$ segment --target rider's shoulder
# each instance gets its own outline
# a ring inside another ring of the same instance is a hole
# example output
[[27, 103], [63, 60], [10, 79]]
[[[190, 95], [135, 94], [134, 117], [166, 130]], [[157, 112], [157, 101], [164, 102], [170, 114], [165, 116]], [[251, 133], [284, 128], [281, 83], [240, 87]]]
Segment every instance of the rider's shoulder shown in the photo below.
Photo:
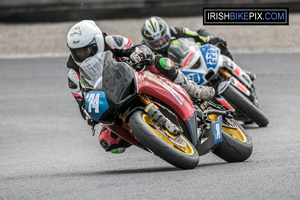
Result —
[[131, 40], [123, 36], [119, 35], [108, 35], [105, 37], [105, 41], [108, 46], [112, 49], [125, 49], [129, 47], [132, 43]]
[[79, 67], [75, 62], [72, 56], [70, 55], [67, 62], [67, 69], [68, 67], [71, 71], [71, 69], [77, 72], [79, 72]]

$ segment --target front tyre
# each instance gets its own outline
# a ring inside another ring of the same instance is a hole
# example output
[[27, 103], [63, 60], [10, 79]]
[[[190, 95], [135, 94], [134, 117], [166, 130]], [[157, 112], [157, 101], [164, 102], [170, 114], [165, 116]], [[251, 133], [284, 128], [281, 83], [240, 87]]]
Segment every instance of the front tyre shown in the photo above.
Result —
[[130, 116], [129, 121], [130, 127], [134, 136], [146, 147], [156, 155], [171, 164], [179, 168], [184, 169], [192, 169], [197, 166], [199, 161], [199, 157], [198, 153], [193, 145], [182, 134], [179, 136], [175, 136], [171, 134], [166, 130], [162, 130], [156, 120], [143, 111], [139, 110], [136, 111]]
[[261, 127], [265, 127], [268, 125], [269, 121], [259, 108], [258, 108], [253, 104], [235, 88], [231, 85], [229, 85], [229, 86], [222, 94], [225, 98], [227, 100], [234, 105], [237, 109], [238, 110], [249, 117], [252, 120]]

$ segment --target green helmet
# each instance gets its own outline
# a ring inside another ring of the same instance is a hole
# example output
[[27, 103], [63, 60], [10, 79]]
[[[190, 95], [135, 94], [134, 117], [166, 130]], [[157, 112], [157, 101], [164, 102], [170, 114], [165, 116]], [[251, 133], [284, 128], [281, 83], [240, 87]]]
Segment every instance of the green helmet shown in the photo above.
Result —
[[145, 20], [144, 24], [141, 30], [142, 35], [147, 46], [149, 46], [152, 50], [156, 51], [160, 51], [168, 47], [170, 43], [171, 37], [170, 31], [169, 28], [167, 24], [162, 18], [158, 17], [152, 17], [146, 20]]

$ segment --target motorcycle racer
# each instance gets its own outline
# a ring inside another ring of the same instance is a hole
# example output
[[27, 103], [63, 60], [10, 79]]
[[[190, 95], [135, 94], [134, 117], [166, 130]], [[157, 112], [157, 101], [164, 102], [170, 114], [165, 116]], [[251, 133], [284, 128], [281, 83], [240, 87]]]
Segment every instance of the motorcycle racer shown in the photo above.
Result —
[[[200, 29], [196, 31], [190, 30], [189, 28], [175, 27], [169, 27], [167, 23], [161, 17], [154, 16], [145, 20], [145, 21], [142, 27], [141, 32], [143, 39], [142, 43], [147, 45], [152, 51], [159, 55], [166, 57], [171, 57], [169, 53], [169, 48], [171, 44], [176, 44], [178, 43], [177, 39], [182, 38], [189, 38], [193, 40], [200, 45], [209, 44], [215, 45], [220, 49], [222, 54], [228, 57], [233, 60], [234, 60], [233, 56], [232, 56], [227, 47], [227, 42], [220, 37], [214, 36], [213, 33], [206, 29]], [[256, 76], [253, 72], [243, 70], [248, 74], [252, 80], [255, 80]]]
[[[160, 74], [168, 78], [172, 81], [180, 85], [187, 91], [190, 96], [204, 100], [210, 100], [214, 95], [214, 89], [210, 87], [200, 86], [193, 82], [188, 80], [180, 71], [175, 68], [172, 60], [170, 59], [159, 56], [154, 57], [152, 51], [144, 44], [136, 45], [128, 38], [118, 35], [108, 35], [100, 30], [100, 29], [93, 20], [83, 20], [72, 26], [67, 35], [67, 44], [70, 51], [70, 55], [67, 62], [67, 67], [69, 68], [68, 79], [68, 83], [72, 94], [77, 102], [82, 116], [90, 126], [94, 126], [99, 123], [93, 120], [89, 115], [85, 109], [84, 94], [80, 85], [80, 76], [79, 69], [82, 62], [87, 58], [104, 51], [111, 51], [117, 61], [124, 61], [127, 57], [136, 70], [144, 70], [143, 66], [146, 62], [149, 71]], [[117, 134], [111, 132], [107, 129], [102, 129], [98, 138], [101, 146], [107, 151], [114, 153], [120, 153], [124, 152], [126, 148], [130, 146], [128, 142], [117, 136]]]
[[196, 31], [190, 30], [189, 28], [175, 27], [169, 27], [167, 23], [160, 17], [155, 16], [150, 18], [146, 19], [142, 27], [141, 31], [143, 38], [143, 43], [150, 47], [154, 52], [166, 57], [168, 56], [168, 49], [171, 42], [179, 38], [192, 38], [195, 42], [199, 42], [202, 45], [207, 43], [220, 46], [221, 52], [222, 54], [226, 55], [232, 59], [234, 59], [230, 53], [227, 48], [227, 44], [225, 40], [219, 37], [214, 36], [213, 33], [206, 29], [200, 29]]

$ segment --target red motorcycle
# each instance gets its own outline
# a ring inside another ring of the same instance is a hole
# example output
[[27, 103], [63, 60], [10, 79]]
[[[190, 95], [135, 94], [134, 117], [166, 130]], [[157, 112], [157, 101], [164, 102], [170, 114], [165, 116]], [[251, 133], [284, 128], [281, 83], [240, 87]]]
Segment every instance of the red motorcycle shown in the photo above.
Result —
[[249, 158], [252, 152], [252, 141], [249, 135], [245, 131], [233, 118], [229, 112], [224, 108], [208, 102], [204, 103], [195, 99], [191, 100], [189, 96], [179, 85], [175, 84], [163, 77], [147, 72], [136, 72], [131, 66], [124, 62], [118, 62], [113, 58], [112, 53], [108, 51], [96, 55], [85, 60], [80, 67], [80, 81], [84, 92], [85, 102], [85, 108], [93, 119], [98, 121], [111, 130], [130, 143], [137, 146], [158, 156], [169, 163], [179, 168], [186, 169], [191, 169], [197, 167], [199, 160], [199, 156], [211, 152], [228, 162], [238, 162], [243, 161]]

